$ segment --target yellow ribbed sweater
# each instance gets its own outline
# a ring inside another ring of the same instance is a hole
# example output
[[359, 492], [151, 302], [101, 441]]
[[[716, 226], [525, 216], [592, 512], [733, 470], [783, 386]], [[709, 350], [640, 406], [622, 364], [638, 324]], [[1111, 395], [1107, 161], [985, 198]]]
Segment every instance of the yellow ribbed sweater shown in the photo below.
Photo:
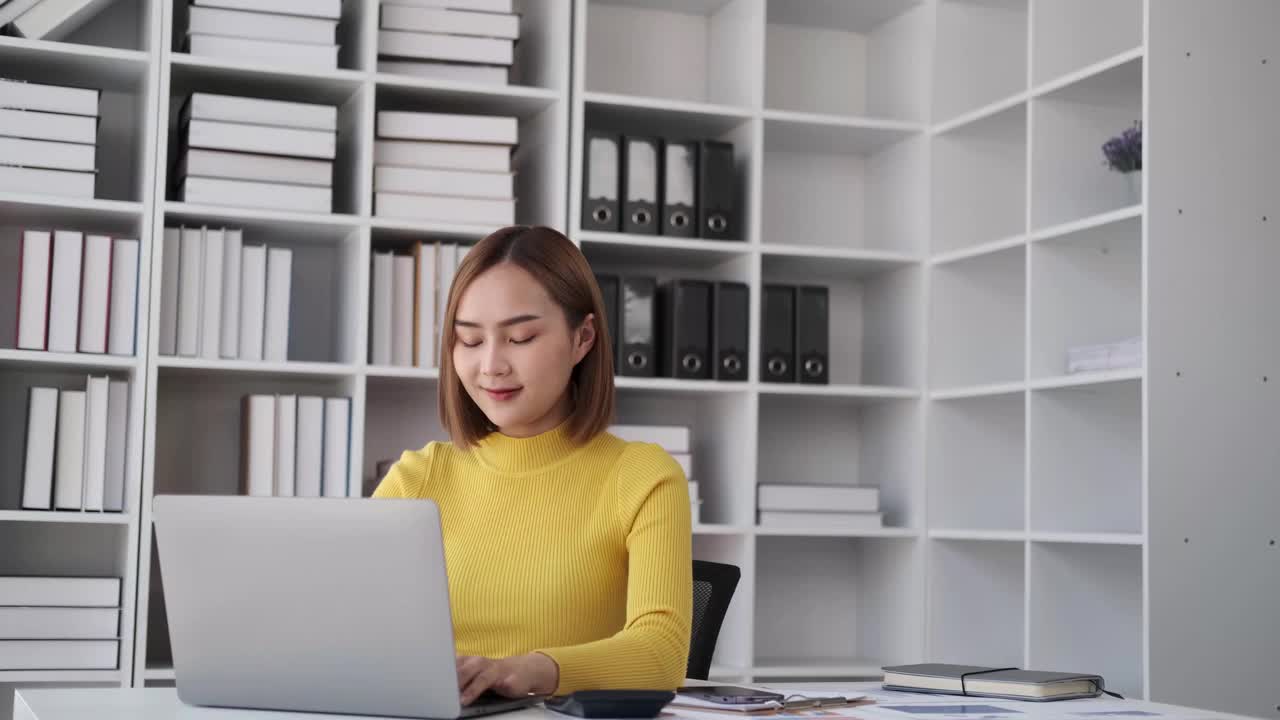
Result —
[[687, 480], [677, 462], [655, 444], [626, 442], [606, 432], [575, 448], [562, 426], [534, 437], [517, 439], [494, 432], [468, 451], [446, 442], [432, 442], [420, 450], [404, 452], [374, 493], [374, 497], [429, 498], [438, 503], [441, 513], [457, 654], [500, 658], [537, 651], [549, 656], [559, 665], [558, 695], [584, 689], [635, 688], [674, 689], [681, 684], [687, 667], [692, 613], [691, 520]]

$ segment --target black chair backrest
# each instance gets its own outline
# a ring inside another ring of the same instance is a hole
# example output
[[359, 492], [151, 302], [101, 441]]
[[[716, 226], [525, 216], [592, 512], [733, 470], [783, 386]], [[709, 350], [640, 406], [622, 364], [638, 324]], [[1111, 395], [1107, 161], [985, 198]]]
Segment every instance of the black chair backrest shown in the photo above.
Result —
[[691, 679], [707, 680], [720, 629], [741, 575], [739, 568], [733, 565], [697, 560], [693, 560], [693, 597], [692, 628], [689, 658], [686, 676]]

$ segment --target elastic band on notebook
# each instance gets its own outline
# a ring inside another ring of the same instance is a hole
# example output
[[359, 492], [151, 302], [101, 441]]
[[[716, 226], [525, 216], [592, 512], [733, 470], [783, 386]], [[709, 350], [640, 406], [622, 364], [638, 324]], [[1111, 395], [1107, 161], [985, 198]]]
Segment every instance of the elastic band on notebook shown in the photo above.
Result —
[[962, 695], [968, 696], [966, 685], [966, 680], [969, 676], [986, 674], [1006, 671], [1011, 670], [1017, 670], [1020, 668], [1014, 667], [1005, 667], [972, 672], [963, 674], [960, 677]]

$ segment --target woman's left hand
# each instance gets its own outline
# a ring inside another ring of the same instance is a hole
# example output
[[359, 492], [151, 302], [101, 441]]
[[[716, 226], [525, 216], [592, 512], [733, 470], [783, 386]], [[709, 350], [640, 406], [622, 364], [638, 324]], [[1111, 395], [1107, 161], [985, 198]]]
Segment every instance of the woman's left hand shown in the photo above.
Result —
[[476, 656], [457, 656], [457, 672], [462, 705], [468, 705], [487, 689], [507, 697], [518, 698], [532, 693], [543, 695], [551, 694], [559, 684], [559, 668], [551, 658], [540, 653], [530, 653], [523, 655], [499, 659]]

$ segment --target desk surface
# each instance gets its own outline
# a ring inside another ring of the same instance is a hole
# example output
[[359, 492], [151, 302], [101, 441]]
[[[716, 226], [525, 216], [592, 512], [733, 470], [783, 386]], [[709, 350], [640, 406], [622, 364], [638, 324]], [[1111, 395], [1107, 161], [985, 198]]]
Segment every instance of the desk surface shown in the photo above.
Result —
[[[95, 688], [49, 689], [27, 688], [16, 691], [13, 720], [371, 720], [370, 716], [359, 716], [206, 708], [190, 706], [181, 702], [174, 688]], [[1242, 720], [1240, 716], [1149, 702], [1099, 698], [1095, 699], [1048, 703], [1013, 703], [1021, 720]], [[778, 690], [841, 693], [877, 691], [880, 683], [786, 683], [767, 686]], [[953, 720], [954, 715], [937, 713], [918, 715], [893, 712], [883, 703], [872, 713], [873, 706], [858, 709], [858, 716], [865, 720], [888, 720], [895, 715], [905, 720]], [[490, 716], [498, 720], [565, 720], [566, 716], [537, 707]], [[680, 709], [679, 715], [706, 720], [713, 717], [731, 720], [735, 716], [726, 714], [686, 713]], [[934, 696], [932, 703], [957, 704], [959, 699]], [[988, 701], [970, 697], [966, 705], [985, 705]], [[975, 720], [986, 720], [993, 715], [973, 715]], [[1009, 702], [991, 701], [1008, 707]]]

